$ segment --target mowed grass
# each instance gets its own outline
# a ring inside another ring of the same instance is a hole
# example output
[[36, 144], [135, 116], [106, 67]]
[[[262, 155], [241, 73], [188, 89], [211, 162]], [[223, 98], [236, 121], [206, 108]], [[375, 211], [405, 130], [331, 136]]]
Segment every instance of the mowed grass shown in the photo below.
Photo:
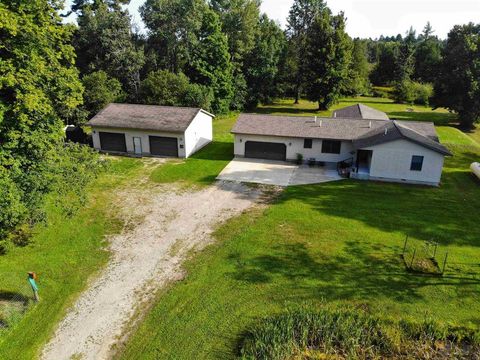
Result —
[[365, 97], [353, 97], [342, 99], [328, 111], [317, 111], [318, 104], [310, 101], [302, 100], [298, 104], [294, 104], [294, 99], [286, 99], [278, 100], [270, 105], [265, 105], [261, 106], [254, 111], [258, 113], [277, 114], [286, 114], [294, 116], [310, 116], [314, 115], [321, 116], [330, 117], [334, 110], [359, 103], [361, 103], [387, 113], [391, 119], [419, 121], [429, 121], [433, 122], [437, 125], [446, 125], [456, 121], [456, 115], [448, 112], [446, 109], [439, 109], [433, 110], [429, 107], [425, 106], [402, 104], [397, 104], [392, 100], [387, 98]]
[[115, 208], [111, 201], [114, 191], [130, 179], [138, 174], [142, 167], [140, 161], [126, 158], [112, 159], [110, 168], [88, 187], [89, 197], [87, 206], [71, 218], [65, 218], [58, 208], [48, 205], [46, 209], [48, 217], [48, 224], [35, 227], [32, 244], [22, 248], [15, 247], [6, 255], [0, 256], [0, 300], [16, 294], [31, 297], [32, 293], [26, 280], [28, 271], [36, 271], [39, 277], [38, 282], [41, 301], [37, 304], [31, 302], [26, 313], [11, 329], [0, 329], [0, 359], [23, 359], [30, 360], [38, 357], [41, 348], [52, 334], [56, 325], [63, 317], [67, 309], [86, 285], [89, 277], [102, 268], [109, 256], [106, 247], [105, 236], [121, 230], [121, 223], [116, 214]]
[[[332, 306], [357, 305], [385, 319], [433, 319], [437, 322], [480, 327], [480, 268], [478, 262], [480, 251], [480, 229], [478, 225], [478, 209], [480, 205], [480, 184], [469, 172], [468, 165], [480, 157], [480, 147], [471, 141], [469, 137], [453, 127], [440, 127], [439, 133], [442, 140], [456, 155], [447, 159], [441, 187], [435, 188], [348, 180], [324, 184], [289, 188], [270, 206], [252, 210], [224, 224], [215, 233], [217, 242], [186, 263], [187, 278], [160, 294], [155, 305], [122, 351], [122, 359], [228, 359], [237, 356], [238, 341], [245, 330], [260, 318], [281, 312], [293, 304], [327, 305]], [[417, 276], [407, 272], [400, 256], [406, 235], [418, 245], [431, 240], [439, 242], [439, 257], [448, 252], [447, 270], [444, 277]]]
[[233, 158], [233, 136], [229, 133], [238, 114], [232, 113], [227, 115], [222, 115], [215, 118], [213, 122], [214, 132], [214, 141], [186, 160], [172, 160], [152, 172], [151, 178], [154, 182], [163, 183], [175, 183], [181, 186], [204, 186], [213, 183], [218, 175], [223, 169]]

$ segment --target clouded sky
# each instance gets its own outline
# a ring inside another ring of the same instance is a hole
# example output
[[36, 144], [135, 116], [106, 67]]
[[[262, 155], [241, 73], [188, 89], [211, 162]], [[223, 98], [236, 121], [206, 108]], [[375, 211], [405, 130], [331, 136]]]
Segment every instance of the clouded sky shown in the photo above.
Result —
[[[430, 21], [438, 36], [445, 38], [449, 30], [455, 25], [471, 22], [480, 22], [480, 0], [331, 0], [326, 2], [334, 13], [344, 11], [347, 18], [347, 30], [351, 37], [377, 37], [381, 35], [395, 35], [399, 33], [404, 34], [411, 25], [420, 32], [426, 23]], [[263, 0], [262, 11], [267, 13], [271, 18], [278, 20], [280, 24], [285, 25], [287, 14], [294, 0]], [[134, 21], [142, 27], [138, 8], [145, 0], [132, 0], [129, 6], [130, 12], [134, 16]]]

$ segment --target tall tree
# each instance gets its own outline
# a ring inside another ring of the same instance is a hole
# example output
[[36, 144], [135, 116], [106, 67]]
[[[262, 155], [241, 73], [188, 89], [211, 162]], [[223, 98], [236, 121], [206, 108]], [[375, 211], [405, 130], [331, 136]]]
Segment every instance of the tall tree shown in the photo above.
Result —
[[256, 36], [254, 48], [246, 58], [243, 71], [248, 85], [248, 92], [246, 104], [247, 108], [254, 108], [260, 103], [270, 103], [278, 93], [277, 86], [277, 76], [279, 69], [280, 60], [286, 46], [286, 40], [283, 32], [277, 24], [266, 15], [262, 15], [259, 26], [259, 30]]
[[304, 56], [306, 52], [307, 42], [307, 33], [317, 17], [318, 17], [325, 12], [330, 16], [330, 11], [323, 0], [295, 0], [290, 10], [288, 18], [287, 30], [286, 32], [292, 46], [294, 47], [295, 59], [297, 63], [295, 78], [295, 103], [298, 103], [302, 86], [304, 79], [303, 75], [306, 69], [306, 62]]
[[397, 82], [406, 81], [410, 80], [414, 72], [415, 66], [415, 51], [416, 43], [417, 39], [415, 30], [411, 27], [407, 32], [405, 37], [401, 43], [399, 49], [398, 55], [396, 59], [396, 66], [395, 77]]
[[50, 175], [44, 171], [46, 165], [55, 155], [55, 147], [62, 139], [62, 118], [70, 113], [81, 103], [83, 90], [75, 64], [74, 48], [70, 44], [73, 27], [62, 25], [55, 2], [44, 0], [0, 3], [0, 166], [1, 206], [0, 227], [14, 225], [22, 212], [20, 202], [26, 204], [25, 209], [31, 209], [41, 195], [50, 185]]
[[212, 90], [214, 95], [212, 106], [212, 111], [223, 113], [229, 111], [233, 95], [233, 82], [232, 67], [228, 50], [228, 45], [226, 36], [221, 32], [221, 24], [218, 15], [212, 10], [206, 9], [202, 19], [202, 23], [201, 27], [196, 35], [198, 39], [198, 44], [193, 51], [191, 63], [187, 67], [187, 73], [193, 82], [206, 86]]
[[93, 4], [85, 3], [80, 9], [78, 15], [78, 29], [75, 34], [73, 42], [77, 53], [77, 65], [83, 75], [96, 71], [105, 71], [110, 77], [118, 79], [132, 99], [137, 95], [140, 79], [140, 70], [144, 63], [143, 49], [137, 49], [133, 40], [130, 17], [127, 12], [120, 10], [115, 6], [113, 8], [109, 7], [109, 2], [97, 0]]
[[370, 66], [367, 55], [367, 41], [359, 39], [354, 39], [353, 43], [352, 60], [350, 64], [348, 77], [344, 83], [344, 94], [349, 95], [360, 95], [368, 93], [371, 87], [369, 79], [370, 70]]
[[307, 97], [309, 100], [318, 102], [319, 110], [326, 110], [337, 101], [341, 93], [343, 85], [348, 76], [351, 59], [352, 46], [352, 42], [345, 30], [345, 20], [343, 12], [333, 17], [329, 12], [325, 11], [316, 16], [312, 24], [307, 31], [306, 50], [304, 56], [306, 62], [305, 71], [305, 89]]
[[181, 72], [191, 60], [192, 50], [198, 45], [198, 39], [197, 35], [201, 28], [203, 15], [208, 8], [204, 0], [147, 0], [140, 9], [141, 16], [149, 32], [148, 47], [149, 56], [154, 63], [151, 67], [153, 70], [165, 69], [175, 73]]
[[430, 24], [428, 22], [419, 38], [420, 42], [417, 46], [415, 53], [415, 66], [414, 79], [422, 82], [433, 83], [435, 80], [437, 74], [437, 70], [441, 62], [442, 57], [441, 53], [442, 49], [442, 42], [437, 38], [439, 37], [433, 35], [434, 31]]
[[210, 0], [211, 8], [218, 13], [222, 22], [222, 30], [226, 35], [228, 40], [229, 50], [233, 67], [234, 87], [234, 96], [232, 102], [232, 108], [237, 109], [242, 109], [245, 103], [248, 91], [248, 86], [243, 72], [245, 59], [253, 50], [255, 43], [255, 39], [259, 30], [260, 0]]
[[457, 112], [459, 115], [462, 127], [469, 129], [473, 127], [475, 123], [479, 121], [480, 113], [480, 25], [471, 23], [462, 26], [457, 25], [449, 33], [443, 53], [443, 59], [441, 65], [438, 70], [438, 75], [435, 84], [435, 94], [433, 100], [435, 106], [441, 106]]

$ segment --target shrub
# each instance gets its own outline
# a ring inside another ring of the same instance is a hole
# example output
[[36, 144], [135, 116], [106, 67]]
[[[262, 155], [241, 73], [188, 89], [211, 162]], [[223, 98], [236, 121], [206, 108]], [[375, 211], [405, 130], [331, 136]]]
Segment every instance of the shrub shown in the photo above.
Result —
[[96, 152], [87, 146], [67, 142], [69, 143], [58, 143], [48, 154], [43, 161], [38, 162], [34, 169], [29, 169], [28, 173], [24, 173], [19, 169], [11, 170], [7, 173], [5, 168], [0, 167], [0, 226], [0, 254], [6, 253], [10, 246], [25, 246], [29, 244], [33, 225], [47, 219], [44, 209], [47, 196], [52, 200], [54, 205], [59, 207], [66, 216], [71, 216], [81, 207], [85, 204], [86, 196], [86, 185], [95, 178], [105, 165]]
[[430, 99], [433, 95], [433, 86], [430, 84], [424, 84], [408, 80], [404, 80], [396, 84], [394, 93], [393, 94], [396, 101], [400, 103], [406, 103], [411, 104], [428, 105]]

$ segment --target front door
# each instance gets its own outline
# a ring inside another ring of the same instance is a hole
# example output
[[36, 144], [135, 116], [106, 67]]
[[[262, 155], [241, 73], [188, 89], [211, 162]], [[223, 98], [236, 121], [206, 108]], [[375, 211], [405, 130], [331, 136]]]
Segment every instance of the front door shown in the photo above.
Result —
[[142, 142], [140, 137], [134, 137], [133, 139], [134, 147], [134, 151], [135, 155], [137, 155], [141, 156], [143, 152], [142, 147]]

